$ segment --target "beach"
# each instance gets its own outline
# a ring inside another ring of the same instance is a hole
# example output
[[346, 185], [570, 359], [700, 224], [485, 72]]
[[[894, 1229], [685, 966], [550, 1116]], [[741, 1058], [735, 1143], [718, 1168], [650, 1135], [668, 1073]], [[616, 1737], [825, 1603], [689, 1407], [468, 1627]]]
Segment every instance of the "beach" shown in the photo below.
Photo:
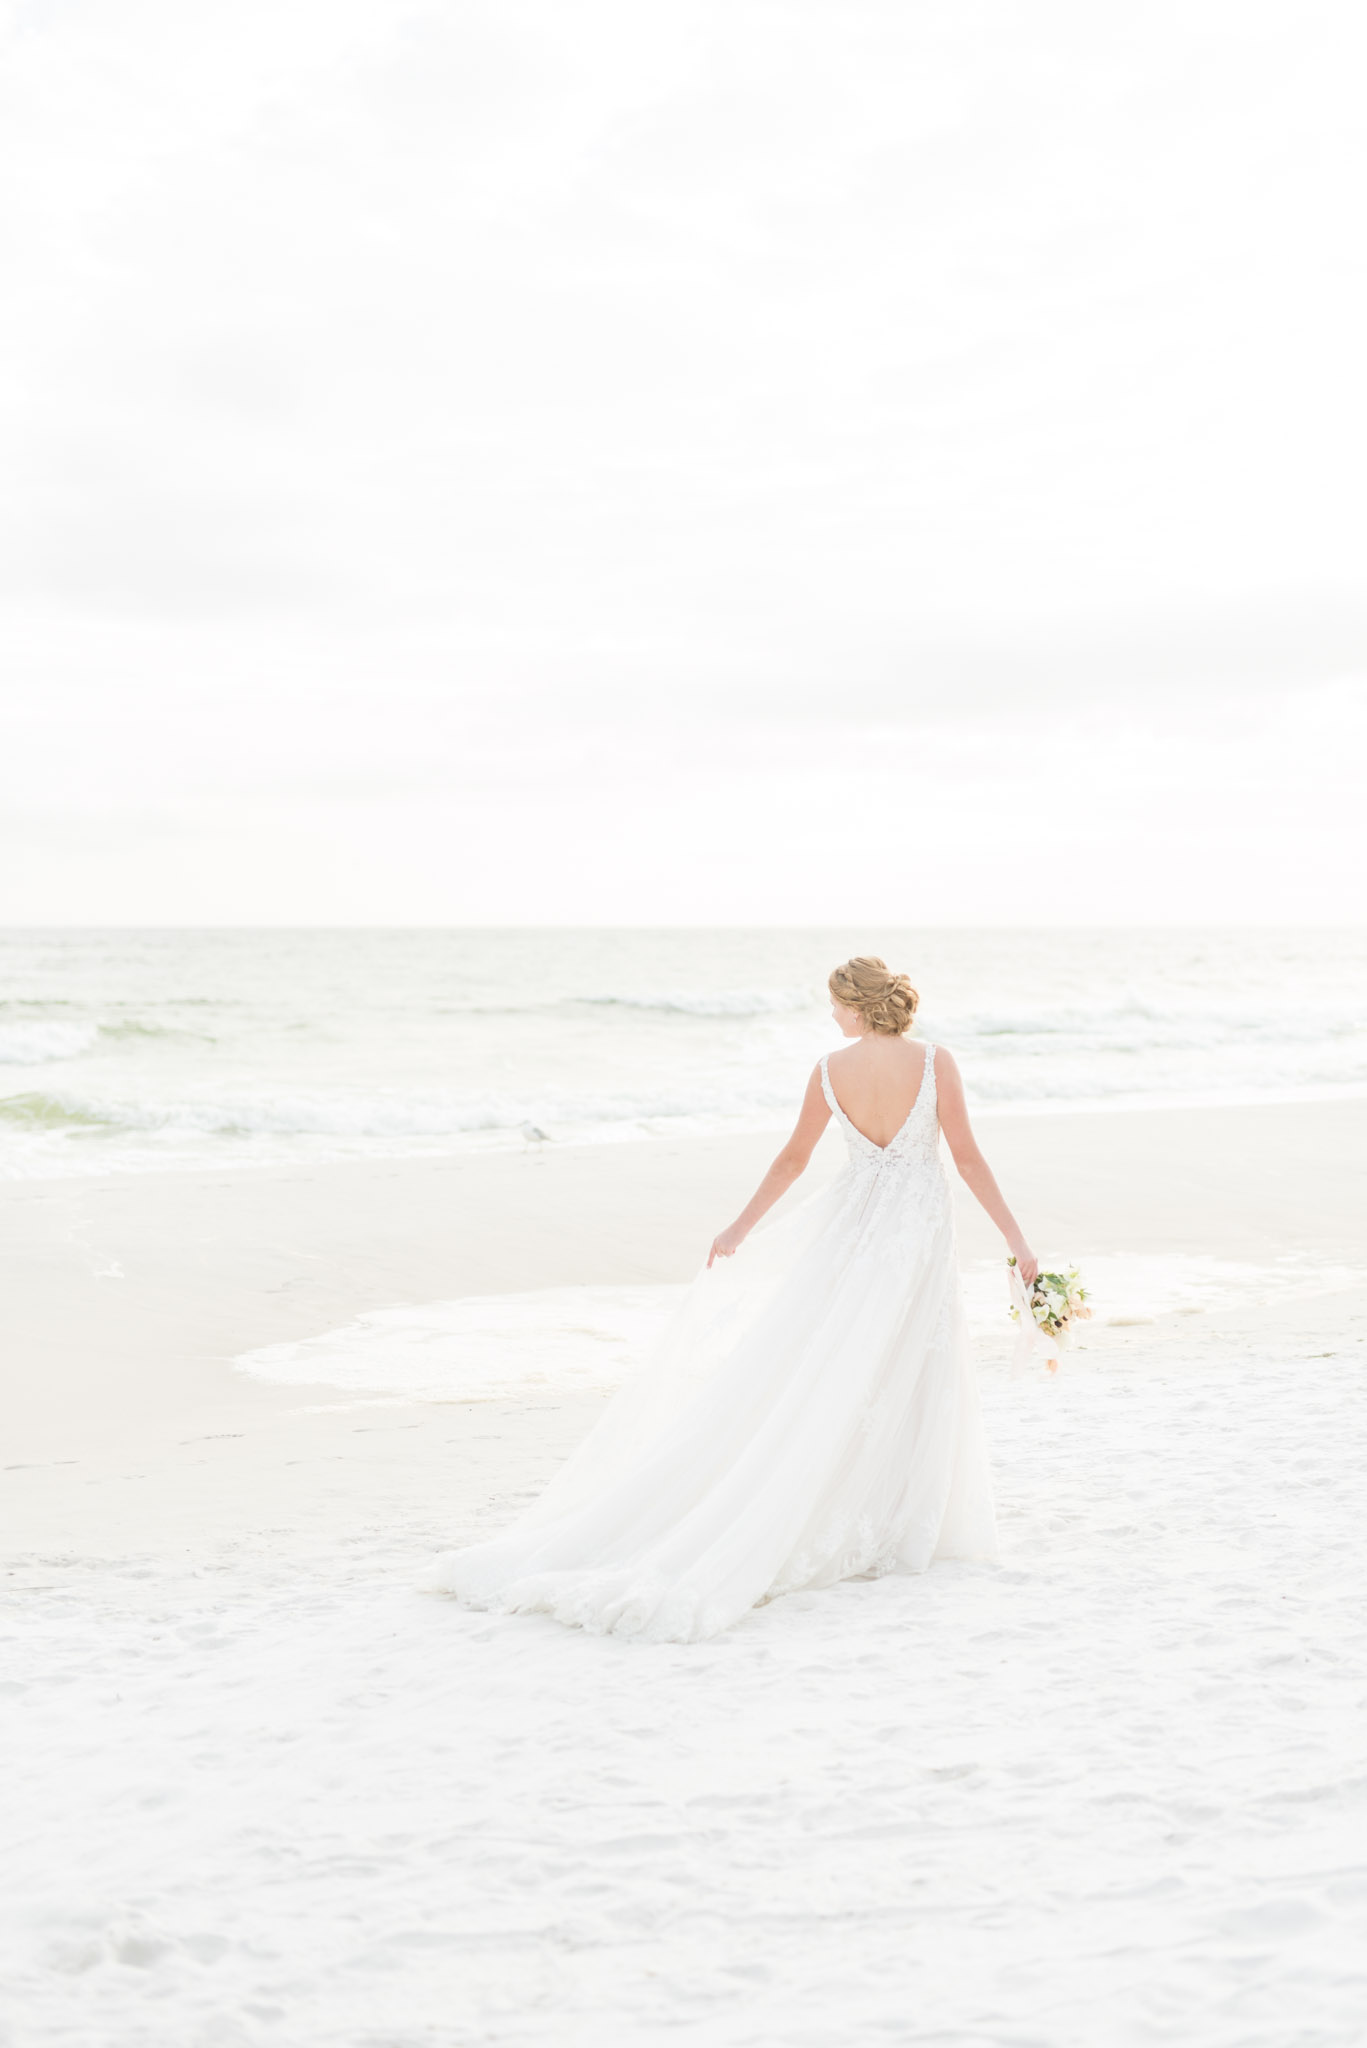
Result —
[[[1367, 1286], [1361, 1170], [1367, 1102], [979, 1116], [982, 1141], [1042, 1257], [1080, 1259], [1111, 1291], [1058, 1375], [1009, 1376], [1010, 1325], [992, 1310], [997, 1246], [965, 1200], [959, 1218], [1004, 1541], [1000, 1568], [957, 1566], [777, 1601], [710, 1645], [649, 1649], [524, 1618], [485, 1617], [412, 1590], [427, 1555], [510, 1517], [592, 1423], [629, 1350], [603, 1337], [614, 1301], [658, 1317], [750, 1190], [776, 1144], [764, 1131], [411, 1158], [20, 1180], [0, 1188], [7, 1396], [3, 1540], [10, 1598], [1, 1700], [16, 1776], [5, 1843], [10, 1955], [0, 2040], [146, 2043], [787, 2042], [1355, 2042], [1366, 1988], [1367, 1812], [1357, 1732], [1367, 1659], [1356, 1493], [1367, 1440]], [[451, 1332], [485, 1303], [514, 1364], [473, 1391]], [[839, 1169], [828, 1133], [806, 1185]], [[569, 1355], [605, 1361], [556, 1379]]]
[[[0, 2048], [1367, 2048], [1367, 918], [1365, 496], [1362, 9], [678, 6], [69, 3], [6, 10], [0, 794]], [[636, 1637], [471, 1607], [522, 1540], [495, 1541], [537, 1503], [552, 1521], [579, 1484], [571, 1572], [540, 1539], [501, 1590]], [[1016, 1224], [1078, 1315], [1060, 1356], [1010, 1317]], [[790, 1137], [801, 1151], [829, 1109], [805, 1174], [718, 1270], [705, 1265]], [[1007, 1239], [957, 1180], [945, 1129]], [[1011, 1215], [965, 1143], [961, 1099]]]

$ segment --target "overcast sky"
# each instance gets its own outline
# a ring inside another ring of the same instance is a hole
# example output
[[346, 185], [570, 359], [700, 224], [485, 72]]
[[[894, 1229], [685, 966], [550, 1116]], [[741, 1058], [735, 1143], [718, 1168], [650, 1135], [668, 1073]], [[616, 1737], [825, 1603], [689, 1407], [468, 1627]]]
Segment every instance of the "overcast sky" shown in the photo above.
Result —
[[0, 919], [35, 922], [1359, 921], [1367, 735], [1364, 64], [1367, 18], [1354, 4], [825, 3], [331, 0], [50, 0], [2, 9], [3, 263]]

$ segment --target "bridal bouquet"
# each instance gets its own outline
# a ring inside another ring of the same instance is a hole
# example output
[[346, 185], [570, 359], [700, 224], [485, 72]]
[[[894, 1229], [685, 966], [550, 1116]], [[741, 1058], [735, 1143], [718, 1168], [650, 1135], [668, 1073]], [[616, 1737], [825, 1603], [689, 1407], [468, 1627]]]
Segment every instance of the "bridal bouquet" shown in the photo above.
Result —
[[1059, 1351], [1069, 1343], [1072, 1324], [1091, 1318], [1088, 1296], [1076, 1265], [1062, 1272], [1040, 1271], [1028, 1293], [1020, 1275], [1015, 1257], [1008, 1258], [1008, 1278], [1012, 1299], [1009, 1315], [1021, 1327], [1013, 1362], [1013, 1372], [1022, 1372], [1032, 1349], [1042, 1348], [1049, 1371], [1057, 1372]]

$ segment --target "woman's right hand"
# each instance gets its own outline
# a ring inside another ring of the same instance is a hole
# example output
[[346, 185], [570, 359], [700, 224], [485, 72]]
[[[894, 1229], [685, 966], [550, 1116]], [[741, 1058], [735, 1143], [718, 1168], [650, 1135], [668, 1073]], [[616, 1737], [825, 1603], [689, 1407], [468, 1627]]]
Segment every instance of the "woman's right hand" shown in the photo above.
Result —
[[714, 1238], [707, 1260], [709, 1270], [716, 1259], [733, 1257], [743, 1240], [744, 1234], [734, 1224]]

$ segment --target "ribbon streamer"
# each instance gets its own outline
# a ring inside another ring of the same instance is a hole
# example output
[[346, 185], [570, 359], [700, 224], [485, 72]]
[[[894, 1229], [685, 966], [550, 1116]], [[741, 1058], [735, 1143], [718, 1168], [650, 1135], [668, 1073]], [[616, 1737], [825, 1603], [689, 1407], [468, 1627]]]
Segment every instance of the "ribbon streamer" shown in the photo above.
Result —
[[1042, 1353], [1049, 1372], [1057, 1372], [1059, 1363], [1059, 1344], [1057, 1335], [1044, 1329], [1035, 1321], [1030, 1303], [1030, 1294], [1025, 1287], [1018, 1265], [1008, 1265], [1008, 1287], [1019, 1315], [1017, 1339], [1011, 1362], [1011, 1377], [1023, 1376], [1035, 1353]]

